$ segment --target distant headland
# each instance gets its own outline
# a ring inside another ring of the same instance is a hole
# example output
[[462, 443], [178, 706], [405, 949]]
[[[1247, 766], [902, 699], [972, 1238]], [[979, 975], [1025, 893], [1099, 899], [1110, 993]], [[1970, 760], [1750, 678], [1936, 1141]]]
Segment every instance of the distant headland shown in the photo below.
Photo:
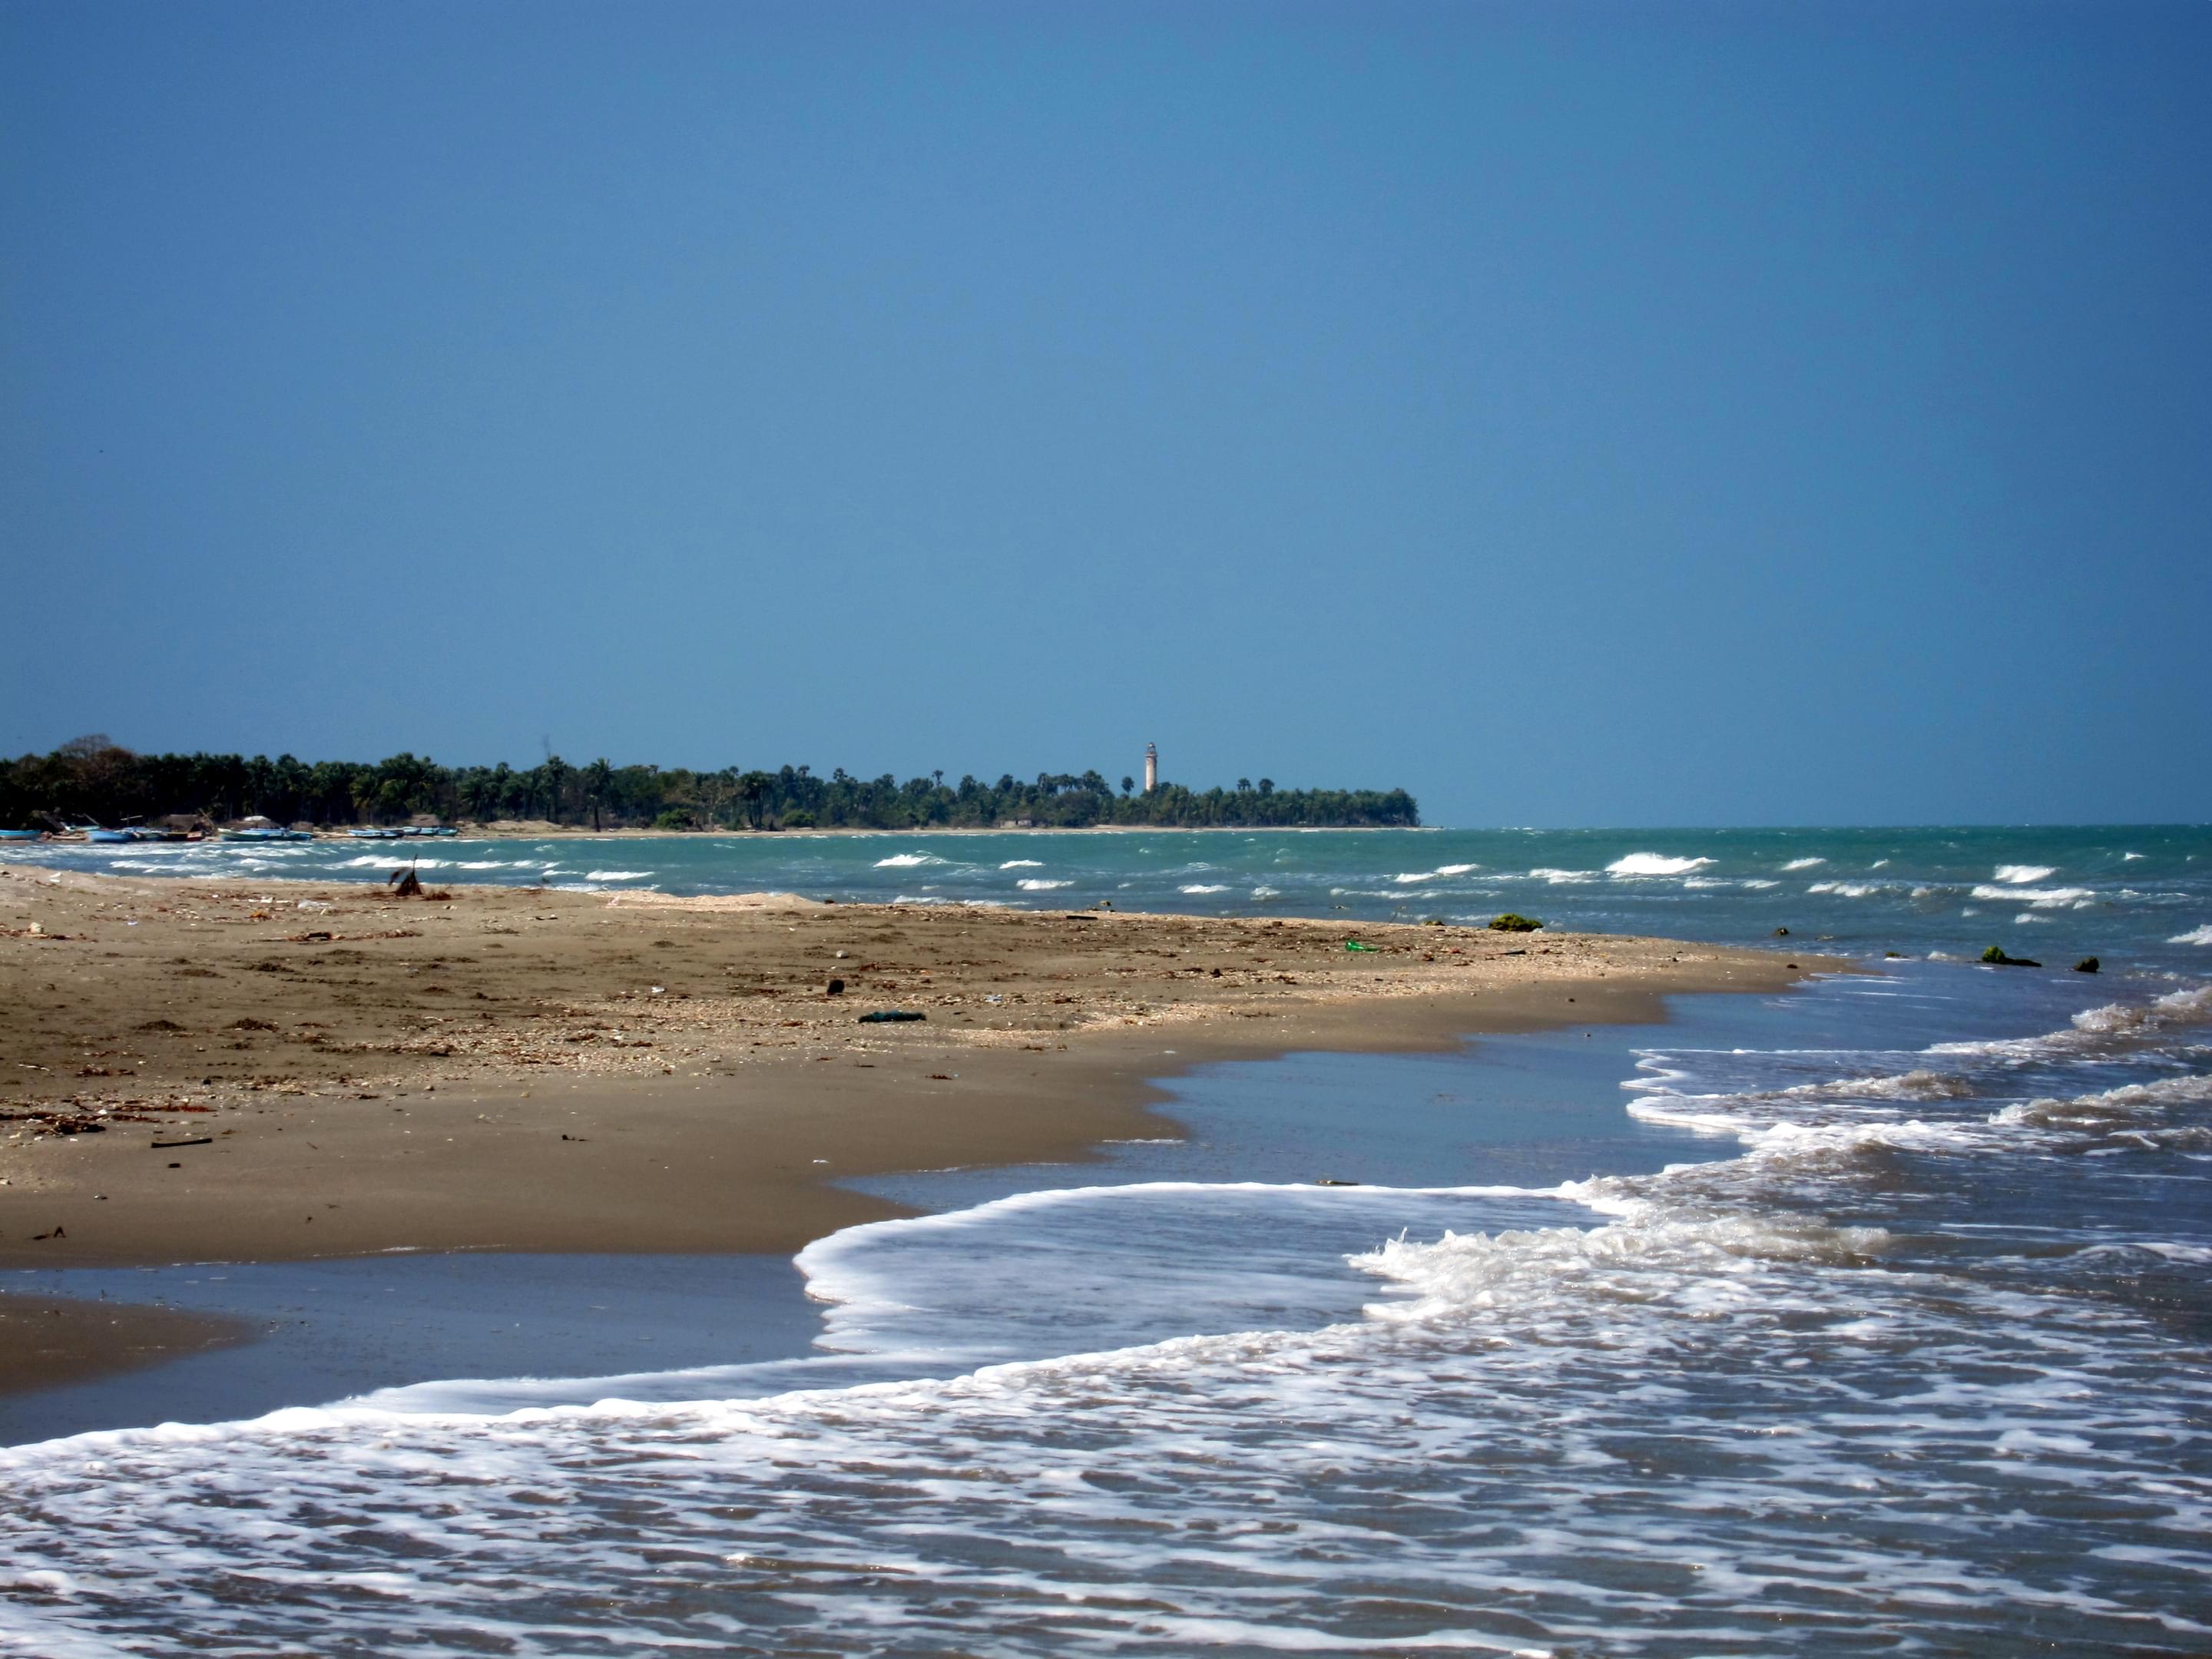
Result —
[[579, 767], [550, 755], [537, 766], [447, 767], [406, 752], [373, 763], [202, 753], [140, 755], [98, 735], [75, 739], [48, 755], [0, 761], [0, 827], [37, 827], [88, 820], [112, 827], [186, 816], [222, 823], [256, 815], [282, 824], [397, 823], [428, 815], [443, 821], [532, 818], [592, 828], [723, 830], [1153, 827], [1419, 828], [1419, 805], [1405, 789], [1279, 789], [1267, 778], [1200, 790], [1160, 780], [1148, 752], [1144, 782], [1126, 775], [1115, 786], [1097, 771], [949, 782], [941, 770], [900, 781], [890, 774], [866, 780], [837, 769], [824, 779], [806, 766], [715, 770], [615, 764], [603, 757]]

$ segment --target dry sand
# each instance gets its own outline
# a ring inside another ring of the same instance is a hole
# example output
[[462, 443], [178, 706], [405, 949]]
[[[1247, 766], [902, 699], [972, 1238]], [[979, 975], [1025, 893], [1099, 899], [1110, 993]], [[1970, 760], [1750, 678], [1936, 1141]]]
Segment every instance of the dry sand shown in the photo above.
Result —
[[[465, 1249], [599, 1252], [783, 1251], [896, 1207], [827, 1184], [834, 1177], [922, 1168], [1082, 1158], [1103, 1139], [1164, 1133], [1151, 1080], [1207, 1060], [1296, 1050], [1448, 1048], [1468, 1033], [1660, 1018], [1667, 993], [1779, 988], [1819, 963], [1675, 941], [1411, 926], [817, 903], [785, 896], [684, 899], [467, 886], [448, 898], [399, 900], [363, 885], [137, 881], [11, 867], [0, 879], [0, 1267], [139, 1265]], [[52, 1378], [60, 1355], [0, 1368], [0, 1386]], [[861, 1012], [890, 1007], [927, 1014], [913, 1024], [860, 1024]], [[123, 1346], [204, 1337], [179, 1330], [122, 1334]]]

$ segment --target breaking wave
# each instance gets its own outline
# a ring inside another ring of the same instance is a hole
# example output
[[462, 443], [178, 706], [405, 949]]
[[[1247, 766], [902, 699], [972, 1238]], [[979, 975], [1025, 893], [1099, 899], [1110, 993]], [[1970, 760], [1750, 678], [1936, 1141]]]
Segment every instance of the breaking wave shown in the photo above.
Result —
[[1620, 858], [1606, 866], [1607, 872], [1619, 878], [1659, 877], [1684, 874], [1710, 866], [1716, 860], [1704, 857], [1674, 857], [1652, 853], [1636, 853]]

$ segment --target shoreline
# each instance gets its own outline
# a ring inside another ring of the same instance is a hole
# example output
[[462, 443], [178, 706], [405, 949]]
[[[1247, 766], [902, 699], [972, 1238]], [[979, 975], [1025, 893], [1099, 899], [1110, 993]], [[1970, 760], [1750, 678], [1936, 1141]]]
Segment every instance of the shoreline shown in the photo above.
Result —
[[[684, 830], [625, 826], [601, 829], [535, 820], [495, 820], [486, 823], [466, 821], [456, 825], [457, 836], [400, 836], [400, 845], [434, 845], [476, 840], [622, 839], [711, 840], [726, 838], [785, 841], [817, 837], [1139, 835], [1142, 834], [1329, 834], [1440, 833], [1445, 825], [1280, 825], [1251, 824], [1166, 825], [1123, 824], [997, 826], [806, 826], [770, 830], [736, 827]], [[311, 840], [314, 843], [385, 845], [389, 837], [350, 837], [345, 826], [316, 828]], [[156, 841], [139, 844], [150, 846], [219, 843], [224, 839], [218, 832], [193, 843]], [[78, 847], [93, 843], [58, 838], [20, 845]]]
[[[780, 895], [684, 899], [470, 886], [436, 903], [340, 883], [125, 879], [21, 867], [0, 873], [0, 1027], [18, 1064], [0, 1105], [0, 1269], [295, 1261], [403, 1250], [663, 1255], [787, 1254], [840, 1228], [906, 1212], [832, 1182], [947, 1166], [1089, 1161], [1105, 1141], [1170, 1133], [1159, 1082], [1200, 1065], [1298, 1051], [1449, 1051], [1473, 1035], [1660, 1019], [1671, 994], [1777, 990], [1835, 963], [1744, 946], [1393, 924], [815, 903]], [[903, 1024], [862, 1025], [859, 1012], [882, 1006], [927, 1015]]]

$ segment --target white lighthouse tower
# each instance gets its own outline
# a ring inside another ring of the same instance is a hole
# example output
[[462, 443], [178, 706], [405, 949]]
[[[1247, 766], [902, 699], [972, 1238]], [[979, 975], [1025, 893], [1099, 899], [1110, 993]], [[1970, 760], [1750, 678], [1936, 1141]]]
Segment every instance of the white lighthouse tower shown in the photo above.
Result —
[[1145, 755], [1144, 776], [1144, 792], [1150, 794], [1158, 786], [1158, 754], [1155, 744], [1148, 743]]

